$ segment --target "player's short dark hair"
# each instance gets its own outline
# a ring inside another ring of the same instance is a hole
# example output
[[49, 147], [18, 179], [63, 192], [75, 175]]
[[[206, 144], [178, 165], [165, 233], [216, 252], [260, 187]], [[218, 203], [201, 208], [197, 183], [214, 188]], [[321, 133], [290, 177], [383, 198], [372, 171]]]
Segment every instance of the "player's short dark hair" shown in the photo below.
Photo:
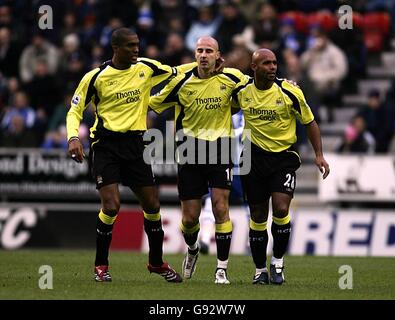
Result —
[[123, 28], [119, 28], [113, 31], [111, 39], [111, 44], [112, 46], [117, 45], [122, 45], [124, 42], [126, 37], [132, 35], [136, 35], [136, 34], [132, 29], [121, 27]]

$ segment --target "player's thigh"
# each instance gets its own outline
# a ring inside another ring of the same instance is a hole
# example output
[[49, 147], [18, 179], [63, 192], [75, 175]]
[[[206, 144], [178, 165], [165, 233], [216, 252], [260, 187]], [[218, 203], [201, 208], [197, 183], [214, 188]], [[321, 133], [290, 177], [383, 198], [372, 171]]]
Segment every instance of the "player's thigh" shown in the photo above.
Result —
[[277, 192], [286, 194], [293, 198], [294, 193], [296, 186], [296, 173], [294, 169], [295, 168], [284, 168], [280, 169], [271, 175], [269, 180], [270, 184], [270, 192], [273, 193]]
[[257, 205], [261, 205], [267, 203], [269, 199], [271, 194], [267, 177], [263, 177], [257, 172], [252, 170], [246, 175], [241, 176], [242, 185], [245, 198], [251, 210], [253, 210]]
[[144, 143], [140, 135], [132, 135], [126, 140], [122, 141], [122, 146], [123, 160], [121, 164], [121, 180], [122, 184], [131, 187], [133, 191], [133, 189], [150, 186], [155, 186], [155, 179], [152, 171], [151, 164], [146, 162], [143, 155], [144, 153]]
[[114, 215], [119, 211], [120, 205], [120, 195], [118, 185], [118, 184], [113, 183], [115, 184], [110, 184], [100, 187], [99, 192], [100, 195], [102, 208], [104, 212], [105, 213], [109, 215]]
[[205, 172], [210, 189], [211, 188], [217, 188], [230, 190], [232, 185], [233, 177], [233, 172], [232, 165], [228, 164], [209, 164], [211, 165], [206, 165], [206, 169]]
[[96, 183], [96, 188], [99, 189], [104, 186], [121, 182], [121, 161], [119, 156], [117, 153], [116, 146], [111, 139], [103, 138], [104, 139], [97, 140], [91, 144], [90, 155], [90, 163], [92, 176]]
[[193, 200], [197, 199], [201, 200], [202, 196], [208, 193], [208, 183], [206, 178], [204, 165], [187, 164], [183, 165], [178, 165], [178, 188], [179, 196], [180, 200]]

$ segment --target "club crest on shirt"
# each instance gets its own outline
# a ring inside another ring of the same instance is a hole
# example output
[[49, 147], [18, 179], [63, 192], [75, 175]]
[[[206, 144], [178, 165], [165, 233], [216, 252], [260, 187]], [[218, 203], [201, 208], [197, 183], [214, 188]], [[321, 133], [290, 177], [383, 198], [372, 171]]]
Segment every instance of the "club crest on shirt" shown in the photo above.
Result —
[[277, 98], [276, 102], [276, 106], [280, 106], [283, 105], [283, 100], [281, 98]]
[[221, 84], [220, 87], [220, 91], [225, 91], [226, 89], [226, 85], [225, 84]]
[[247, 103], [248, 103], [252, 102], [252, 98], [249, 98], [247, 97], [243, 100]]
[[96, 177], [97, 181], [98, 186], [99, 185], [103, 183], [103, 180], [102, 175], [101, 177], [100, 175]]
[[142, 79], [146, 76], [145, 75], [143, 71], [142, 70], [139, 74], [139, 78]]

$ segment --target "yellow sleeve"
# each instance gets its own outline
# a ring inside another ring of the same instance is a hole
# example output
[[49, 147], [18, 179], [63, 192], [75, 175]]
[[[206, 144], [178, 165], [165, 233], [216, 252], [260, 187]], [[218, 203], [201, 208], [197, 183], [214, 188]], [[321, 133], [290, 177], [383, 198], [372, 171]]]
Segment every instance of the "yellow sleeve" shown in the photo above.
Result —
[[197, 62], [193, 62], [191, 63], [183, 64], [176, 67], [175, 68], [177, 72], [177, 75], [181, 73], [185, 73], [193, 69], [198, 66]]
[[152, 87], [153, 87], [168, 79], [171, 76], [176, 74], [176, 70], [173, 68], [167, 65], [163, 64], [158, 61], [152, 59], [144, 58], [139, 58], [138, 61], [149, 67], [152, 71], [151, 78], [152, 83]]
[[293, 85], [284, 80], [282, 83], [282, 87], [291, 93], [291, 95], [295, 97], [295, 102], [293, 102], [293, 109], [297, 118], [303, 124], [307, 124], [313, 121], [314, 120], [314, 116], [309, 106], [301, 89], [300, 88]]
[[178, 95], [179, 83], [185, 78], [185, 74], [180, 74], [171, 80], [160, 92], [155, 95], [151, 96], [149, 102], [149, 107], [157, 113], [161, 113], [165, 110], [171, 107], [176, 105], [178, 102]]
[[78, 137], [79, 128], [83, 115], [83, 113], [92, 98], [92, 95], [88, 96], [89, 86], [93, 86], [93, 82], [91, 85], [91, 81], [94, 75], [100, 71], [100, 69], [96, 68], [85, 75], [79, 84], [71, 100], [71, 105], [66, 117], [67, 139], [69, 139], [72, 137]]

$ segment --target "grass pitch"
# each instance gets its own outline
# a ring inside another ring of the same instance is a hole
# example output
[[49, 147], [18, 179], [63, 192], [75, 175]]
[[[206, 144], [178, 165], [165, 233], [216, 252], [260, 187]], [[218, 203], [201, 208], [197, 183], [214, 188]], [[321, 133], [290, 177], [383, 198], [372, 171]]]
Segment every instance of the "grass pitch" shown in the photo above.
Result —
[[[298, 257], [286, 256], [285, 261], [285, 272], [286, 282], [283, 286], [266, 285], [251, 285], [252, 278], [255, 270], [251, 256], [230, 256], [228, 273], [231, 285], [214, 285], [214, 274], [217, 257], [200, 255], [196, 272], [192, 279], [179, 284], [168, 283], [157, 274], [151, 274], [146, 270], [147, 254], [127, 252], [112, 252], [110, 256], [110, 269], [113, 279], [112, 283], [96, 283], [93, 279], [93, 268], [94, 250], [30, 250], [4, 251], [0, 252], [0, 300], [18, 300], [22, 299], [45, 300], [59, 299], [88, 300], [104, 299], [153, 300], [270, 300], [278, 299], [285, 300], [301, 299], [305, 300], [316, 299], [343, 300], [370, 299], [395, 299], [395, 258], [317, 257], [308, 256]], [[50, 265], [53, 271], [53, 290], [43, 290], [39, 288], [39, 279], [44, 275], [38, 271], [41, 265]], [[339, 285], [340, 274], [339, 267], [343, 265], [349, 265], [352, 269], [352, 289], [340, 290]], [[177, 271], [181, 272], [182, 255], [166, 255], [166, 259]]]

